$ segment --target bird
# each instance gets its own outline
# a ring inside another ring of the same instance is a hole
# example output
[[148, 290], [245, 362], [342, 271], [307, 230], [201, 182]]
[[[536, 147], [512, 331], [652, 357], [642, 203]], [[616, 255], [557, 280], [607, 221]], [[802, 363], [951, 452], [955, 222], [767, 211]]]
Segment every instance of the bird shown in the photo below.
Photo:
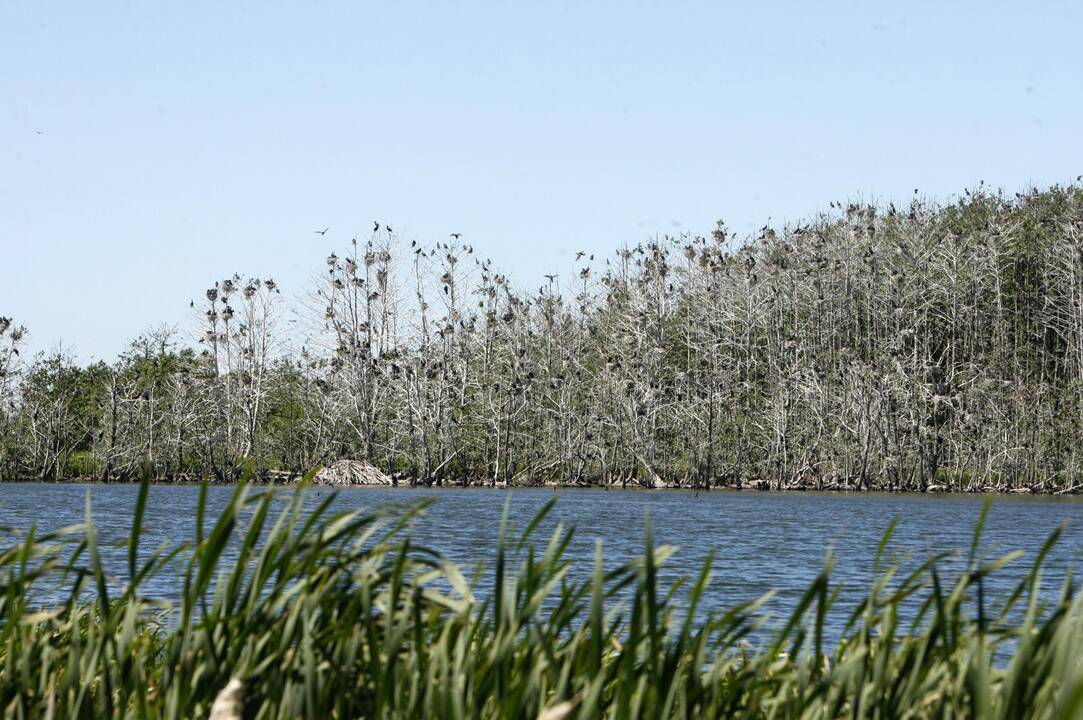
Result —
[[555, 280], [558, 276], [555, 274], [546, 274], [545, 277], [551, 282], [555, 281]]
[[393, 233], [392, 227], [390, 225], [386, 225], [388, 226], [385, 226], [386, 231], [390, 234]]
[[463, 233], [456, 232], [454, 233], [450, 233], [450, 235], [449, 236], [457, 240], [461, 238], [462, 234]]
[[329, 229], [329, 227], [325, 227], [323, 230], [319, 230], [313, 231], [314, 234], [318, 234], [322, 236], [324, 236]]
[[374, 233], [378, 231], [380, 229], [380, 225], [378, 222], [374, 222], [374, 226], [373, 231]]
[[575, 254], [575, 260], [578, 261], [587, 254], [583, 251], [577, 251]]
[[190, 308], [194, 308], [194, 300], [190, 300]]
[[40, 130], [36, 130], [35, 133], [40, 136], [44, 134], [44, 131]]

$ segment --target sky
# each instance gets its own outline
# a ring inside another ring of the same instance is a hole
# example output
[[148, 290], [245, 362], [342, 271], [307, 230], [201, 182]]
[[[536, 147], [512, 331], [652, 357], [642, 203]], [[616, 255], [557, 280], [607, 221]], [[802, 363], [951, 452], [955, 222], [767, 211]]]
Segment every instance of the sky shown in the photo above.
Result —
[[329, 252], [368, 234], [374, 221], [392, 225], [405, 239], [431, 243], [457, 232], [522, 287], [536, 287], [544, 273], [575, 274], [574, 251], [604, 253], [666, 233], [707, 233], [720, 218], [739, 234], [808, 217], [843, 199], [907, 202], [914, 192], [945, 201], [981, 181], [1011, 191], [1069, 181], [1083, 171], [1083, 2], [655, 2], [183, 2], [0, 2], [0, 313], [28, 326], [34, 351], [64, 345], [82, 360], [114, 357], [142, 330], [165, 323], [187, 328], [188, 302], [215, 280], [235, 272], [274, 277], [289, 295], [303, 292]]

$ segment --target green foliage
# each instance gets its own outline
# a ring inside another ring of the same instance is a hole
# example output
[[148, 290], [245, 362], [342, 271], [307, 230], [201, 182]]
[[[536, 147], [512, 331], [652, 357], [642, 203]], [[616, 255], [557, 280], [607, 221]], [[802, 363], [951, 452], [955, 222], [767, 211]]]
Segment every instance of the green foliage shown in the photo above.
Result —
[[85, 450], [76, 450], [66, 457], [61, 473], [67, 477], [94, 478], [101, 472], [97, 460], [93, 453]]
[[[219, 518], [207, 517], [202, 493], [191, 543], [148, 550], [139, 545], [149, 486], [144, 482], [135, 507], [125, 578], [107, 577], [88, 501], [86, 525], [10, 541], [0, 553], [0, 705], [9, 717], [206, 718], [213, 704], [237, 701], [237, 718], [322, 717], [529, 718], [638, 718], [767, 717], [990, 718], [1075, 718], [1083, 711], [1083, 667], [1077, 650], [1083, 638], [1083, 599], [1069, 578], [1051, 603], [1042, 602], [1041, 570], [1056, 533], [1037, 555], [1029, 572], [1001, 602], [989, 603], [982, 589], [1017, 553], [984, 563], [973, 549], [966, 569], [953, 582], [942, 577], [935, 556], [909, 573], [882, 563], [890, 531], [877, 551], [879, 574], [833, 650], [826, 644], [824, 624], [836, 596], [829, 562], [781, 624], [768, 628], [761, 613], [762, 600], [719, 609], [702, 606], [714, 561], [671, 587], [663, 585], [658, 572], [674, 549], [654, 545], [648, 524], [643, 557], [606, 571], [599, 541], [591, 577], [580, 581], [570, 576], [569, 531], [559, 527], [545, 543], [536, 534], [552, 502], [515, 538], [505, 519], [492, 566], [492, 586], [468, 580], [454, 563], [410, 541], [409, 522], [425, 504], [398, 516], [330, 512], [333, 497], [324, 498], [310, 513], [302, 511], [303, 489], [284, 502], [241, 484]], [[179, 571], [184, 583], [179, 598], [169, 603], [143, 595], [154, 576]], [[753, 651], [752, 637], [770, 638]]]

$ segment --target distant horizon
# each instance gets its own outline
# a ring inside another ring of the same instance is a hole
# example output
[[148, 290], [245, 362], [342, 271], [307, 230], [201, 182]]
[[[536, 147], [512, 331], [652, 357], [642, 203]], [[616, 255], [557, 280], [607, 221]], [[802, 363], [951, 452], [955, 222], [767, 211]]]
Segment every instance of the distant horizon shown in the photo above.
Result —
[[113, 358], [147, 327], [184, 322], [189, 299], [214, 279], [235, 272], [275, 276], [286, 295], [300, 292], [322, 256], [379, 223], [391, 223], [408, 240], [432, 243], [455, 231], [523, 288], [547, 272], [568, 272], [577, 249], [603, 255], [665, 233], [708, 233], [720, 218], [743, 238], [768, 222], [777, 227], [813, 216], [834, 201], [908, 202], [916, 186], [928, 198], [944, 203], [980, 181], [1013, 192], [1067, 182], [1083, 172], [1083, 85], [1077, 35], [1083, 6], [1051, 0], [1020, 6], [971, 1], [874, 7], [834, 0], [813, 6], [786, 2], [730, 7], [698, 0], [673, 4], [599, 2], [511, 7], [485, 0], [448, 4], [411, 1], [387, 7], [331, 0], [318, 7], [217, 5], [201, 1], [169, 8], [112, 3], [6, 4], [0, 8], [0, 165], [0, 313], [30, 328], [28, 355], [63, 341], [81, 360]]

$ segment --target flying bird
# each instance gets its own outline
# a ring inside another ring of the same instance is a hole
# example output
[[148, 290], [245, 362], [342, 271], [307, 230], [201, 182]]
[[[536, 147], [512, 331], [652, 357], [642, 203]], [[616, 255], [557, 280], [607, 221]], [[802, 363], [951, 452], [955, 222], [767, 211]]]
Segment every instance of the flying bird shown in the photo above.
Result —
[[583, 251], [577, 251], [575, 254], [575, 260], [578, 261], [587, 254]]
[[556, 274], [546, 274], [545, 277], [549, 279], [550, 282], [553, 282], [559, 276]]
[[324, 236], [329, 229], [329, 226], [322, 229], [324, 230], [319, 230], [313, 231], [314, 234], [318, 234], [322, 236]]
[[457, 232], [455, 233], [450, 233], [450, 235], [449, 236], [457, 240], [461, 238], [462, 234]]

